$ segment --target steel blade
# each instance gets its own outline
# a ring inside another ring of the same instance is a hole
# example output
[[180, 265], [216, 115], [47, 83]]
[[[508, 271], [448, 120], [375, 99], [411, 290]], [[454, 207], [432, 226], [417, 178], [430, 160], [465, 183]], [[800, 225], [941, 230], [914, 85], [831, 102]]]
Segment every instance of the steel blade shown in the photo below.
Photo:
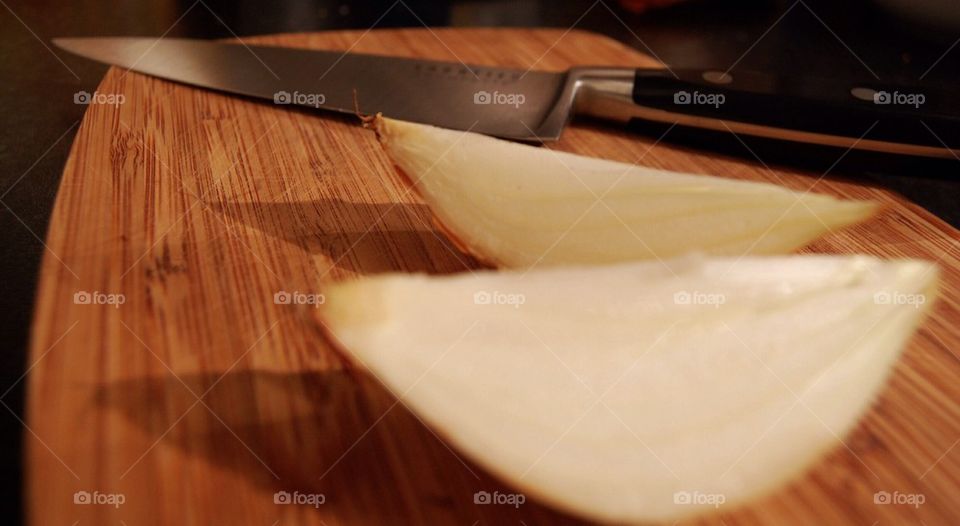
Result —
[[364, 113], [380, 113], [393, 118], [517, 139], [556, 138], [560, 130], [554, 125], [540, 138], [541, 128], [562, 91], [567, 74], [473, 66], [456, 63], [350, 53], [263, 46], [249, 46], [200, 40], [110, 37], [106, 38], [62, 38], [53, 40], [56, 45], [78, 55], [138, 72], [186, 84], [242, 95], [267, 99], [279, 104], [292, 104], [349, 113], [354, 113], [354, 91]]

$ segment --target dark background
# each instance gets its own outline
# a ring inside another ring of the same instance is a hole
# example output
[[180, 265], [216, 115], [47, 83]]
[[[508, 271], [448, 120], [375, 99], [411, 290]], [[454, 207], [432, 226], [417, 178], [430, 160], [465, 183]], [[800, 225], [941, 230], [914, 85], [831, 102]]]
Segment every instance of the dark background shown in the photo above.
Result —
[[[866, 80], [874, 78], [870, 71], [885, 81], [924, 81], [955, 84], [960, 70], [960, 21], [960, 6], [938, 13], [933, 22], [884, 9], [880, 0], [806, 1], [772, 0], [692, 0], [661, 9], [634, 12], [615, 0], [591, 1], [381, 1], [359, 2], [313, 0], [289, 1], [156, 0], [151, 2], [0, 0], [0, 218], [2, 274], [0, 340], [0, 403], [0, 469], [8, 482], [2, 494], [4, 523], [19, 524], [22, 508], [20, 487], [23, 440], [36, 440], [23, 426], [24, 371], [29, 367], [26, 354], [38, 266], [44, 251], [43, 241], [64, 162], [86, 106], [73, 104], [73, 94], [81, 89], [93, 93], [107, 67], [54, 50], [49, 39], [59, 36], [132, 35], [219, 38], [243, 35], [347, 28], [445, 26], [529, 26], [574, 27], [604, 33], [642, 51], [651, 52], [673, 67], [736, 68]], [[960, 162], [929, 162], [911, 159], [880, 163], [841, 163], [830, 172], [892, 187], [953, 224], [960, 225], [960, 185], [956, 176]]]

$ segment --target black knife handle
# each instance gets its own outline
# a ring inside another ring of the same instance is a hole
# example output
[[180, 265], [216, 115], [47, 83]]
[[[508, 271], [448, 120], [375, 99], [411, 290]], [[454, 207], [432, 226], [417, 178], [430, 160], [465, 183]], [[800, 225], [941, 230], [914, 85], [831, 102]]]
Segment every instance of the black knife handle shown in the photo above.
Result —
[[878, 81], [851, 82], [834, 79], [782, 76], [745, 71], [638, 69], [635, 74], [632, 97], [636, 107], [631, 117], [668, 122], [672, 119], [682, 125], [782, 139], [843, 147], [938, 157], [954, 156], [960, 149], [960, 91], [932, 85], [887, 83]]

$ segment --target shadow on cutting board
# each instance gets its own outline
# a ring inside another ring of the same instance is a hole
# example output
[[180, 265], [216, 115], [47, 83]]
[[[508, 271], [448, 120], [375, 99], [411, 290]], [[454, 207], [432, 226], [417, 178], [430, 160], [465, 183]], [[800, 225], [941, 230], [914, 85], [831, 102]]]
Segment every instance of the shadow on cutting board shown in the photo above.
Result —
[[[293, 510], [345, 522], [408, 523], [414, 516], [429, 524], [461, 524], [527, 521], [532, 524], [580, 524], [575, 520], [528, 500], [519, 510], [509, 506], [479, 506], [473, 503], [475, 491], [514, 492], [447, 448], [430, 430], [372, 378], [342, 370], [287, 372], [245, 371], [228, 373], [220, 382], [215, 372], [181, 376], [189, 390], [174, 377], [135, 379], [104, 386], [97, 393], [98, 404], [118, 413], [141, 431], [145, 445], [159, 439], [164, 446], [173, 445], [185, 455], [190, 466], [168, 466], [173, 457], [154, 451], [125, 478], [131, 500], [149, 493], [150, 463], [162, 462], [167, 469], [183, 469], [184, 473], [204, 473], [206, 462], [216, 470], [236, 473], [257, 487], [252, 508], [272, 510], [274, 492], [324, 493], [326, 500], [318, 509], [307, 506], [302, 510], [277, 509], [277, 516]], [[235, 507], [235, 499], [210, 499], [211, 495], [197, 494], [206, 506]], [[210, 480], [184, 480], [185, 486], [208, 487]], [[230, 488], [217, 486], [212, 492], [228, 495]], [[200, 405], [195, 398], [210, 389]], [[191, 460], [203, 459], [199, 467]]]
[[267, 234], [294, 244], [311, 254], [323, 254], [340, 270], [365, 274], [393, 271], [440, 273], [458, 272], [481, 266], [476, 260], [458, 250], [444, 234], [433, 229], [430, 211], [426, 205], [399, 203], [359, 203], [336, 199], [320, 199], [315, 201], [211, 204], [210, 208]]

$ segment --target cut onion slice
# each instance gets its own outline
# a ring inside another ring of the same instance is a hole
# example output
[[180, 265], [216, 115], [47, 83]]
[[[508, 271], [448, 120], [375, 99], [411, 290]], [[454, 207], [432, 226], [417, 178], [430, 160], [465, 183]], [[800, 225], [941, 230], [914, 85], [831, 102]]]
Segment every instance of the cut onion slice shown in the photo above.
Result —
[[795, 256], [735, 259], [690, 257], [666, 262], [639, 262], [602, 267], [544, 269], [440, 276], [388, 275], [334, 285], [327, 292], [321, 316], [332, 340], [469, 457], [526, 494], [583, 517], [605, 521], [669, 520], [733, 505], [772, 490], [801, 472], [848, 433], [876, 396], [896, 359], [933, 299], [937, 270], [933, 264], [912, 260], [885, 261], [861, 256]]
[[672, 172], [553, 151], [479, 135], [377, 117], [374, 126], [389, 157], [404, 173], [434, 213], [437, 222], [462, 249], [491, 264], [508, 267], [561, 264], [600, 263], [679, 256], [695, 250], [713, 255], [786, 254], [833, 230], [865, 220], [877, 212], [877, 203], [839, 200], [825, 195], [795, 192], [775, 185]]

